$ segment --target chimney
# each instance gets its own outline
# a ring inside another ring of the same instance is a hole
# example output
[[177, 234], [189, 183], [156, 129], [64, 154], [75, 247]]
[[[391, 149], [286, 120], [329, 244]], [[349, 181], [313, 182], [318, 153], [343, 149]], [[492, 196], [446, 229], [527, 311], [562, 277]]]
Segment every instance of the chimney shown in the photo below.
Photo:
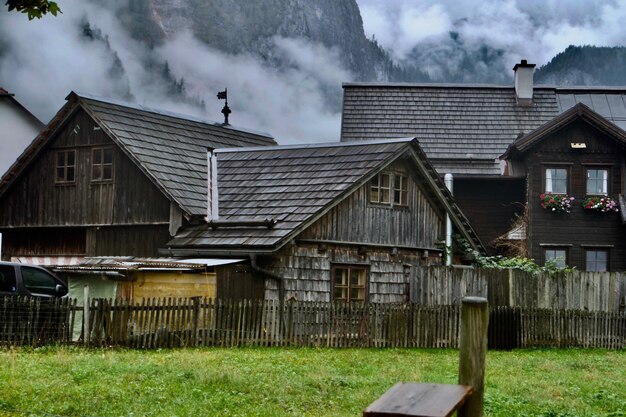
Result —
[[514, 83], [517, 103], [522, 106], [531, 106], [533, 97], [533, 75], [535, 64], [528, 64], [526, 60], [521, 60], [521, 63], [515, 65], [513, 69], [514, 71]]
[[219, 219], [218, 194], [217, 162], [217, 157], [210, 147], [207, 152], [208, 181], [207, 198], [207, 221], [214, 221]]

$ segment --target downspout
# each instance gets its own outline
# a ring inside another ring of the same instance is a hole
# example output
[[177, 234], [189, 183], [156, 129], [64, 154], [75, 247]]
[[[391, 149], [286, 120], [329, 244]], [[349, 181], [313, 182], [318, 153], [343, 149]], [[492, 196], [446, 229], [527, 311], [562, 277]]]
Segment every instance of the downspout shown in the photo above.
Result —
[[[445, 237], [446, 257], [445, 266], [452, 266], [452, 224], [451, 217], [448, 211], [446, 214], [446, 228]], [[445, 186], [450, 192], [450, 194], [453, 194], [453, 177], [451, 173], [446, 173], [444, 177]]]

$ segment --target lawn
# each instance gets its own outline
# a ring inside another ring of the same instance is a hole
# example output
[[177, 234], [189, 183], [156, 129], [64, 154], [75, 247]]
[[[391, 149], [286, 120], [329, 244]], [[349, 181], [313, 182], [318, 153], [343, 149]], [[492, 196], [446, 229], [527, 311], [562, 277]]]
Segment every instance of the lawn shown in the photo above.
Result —
[[[458, 352], [453, 350], [391, 349], [336, 350], [328, 349], [284, 348], [199, 349], [147, 351], [123, 350], [86, 350], [75, 348], [43, 348], [32, 350], [0, 350], [0, 415], [5, 416], [195, 416], [359, 416], [364, 408], [398, 381], [454, 383], [457, 377]], [[485, 408], [486, 416], [626, 416], [626, 351], [573, 350], [521, 350], [509, 352], [488, 351]]]

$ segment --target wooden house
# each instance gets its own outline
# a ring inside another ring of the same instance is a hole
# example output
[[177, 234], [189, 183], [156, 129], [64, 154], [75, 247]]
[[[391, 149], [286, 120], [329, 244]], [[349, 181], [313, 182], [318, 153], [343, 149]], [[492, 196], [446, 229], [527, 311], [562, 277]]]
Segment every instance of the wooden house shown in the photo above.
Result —
[[238, 257], [251, 259], [248, 264], [217, 268], [217, 297], [287, 299], [310, 301], [347, 301], [402, 302], [408, 300], [410, 276], [417, 265], [442, 264], [442, 242], [446, 234], [446, 215], [451, 219], [447, 232], [461, 234], [476, 250], [481, 250], [481, 243], [454, 202], [450, 194], [414, 139], [216, 150], [212, 155], [207, 224], [184, 228], [161, 251], [162, 255], [181, 257]]
[[531, 256], [543, 263], [552, 259], [562, 266], [567, 264], [589, 271], [626, 270], [626, 231], [623, 201], [626, 155], [626, 132], [580, 102], [544, 125], [513, 142], [501, 158], [507, 163], [506, 170], [509, 176], [525, 178], [527, 185], [528, 214], [525, 232], [529, 238], [528, 251]]
[[[626, 192], [624, 173], [625, 148], [621, 138], [626, 125], [626, 88], [533, 86], [533, 65], [523, 61], [514, 68], [514, 85], [464, 85], [352, 83], [344, 84], [341, 142], [416, 136], [428, 158], [440, 175], [450, 174], [454, 177], [453, 190], [455, 200], [490, 253], [522, 253], [530, 256], [540, 263], [555, 256], [561, 258], [563, 253], [561, 242], [567, 242], [566, 260], [569, 265], [582, 269], [626, 270], [626, 258], [622, 249], [626, 238], [626, 227], [623, 206], [619, 215], [605, 216], [601, 228], [605, 233], [586, 234], [581, 231], [598, 226], [580, 206], [586, 196], [585, 175], [607, 175], [606, 186], [600, 193], [619, 201]], [[538, 197], [546, 174], [542, 177], [530, 161], [540, 156], [544, 163], [570, 166], [567, 191], [576, 198], [571, 215], [560, 223], [556, 217], [546, 217]], [[514, 149], [501, 158], [513, 143], [525, 144], [525, 138], [543, 137], [522, 153]], [[563, 146], [548, 155], [542, 149], [558, 137]], [[604, 266], [586, 262], [586, 255], [609, 259]], [[571, 143], [587, 143], [588, 149], [573, 148]], [[607, 170], [582, 169], [596, 163]], [[581, 233], [589, 238], [570, 239], [572, 235]], [[595, 246], [605, 249], [601, 252], [591, 250]], [[511, 172], [514, 161], [519, 169]], [[557, 236], [568, 236], [564, 241], [558, 240]], [[562, 235], [565, 226], [569, 231]]]
[[206, 215], [207, 149], [228, 147], [274, 145], [275, 141], [266, 135], [176, 114], [163, 112], [72, 92], [67, 98], [67, 102], [0, 181], [0, 231], [3, 235], [2, 259], [27, 257], [30, 262], [58, 265], [87, 256], [128, 256], [151, 257], [158, 255], [157, 249], [167, 243], [180, 227], [200, 223]]
[[18, 101], [13, 94], [0, 87], [0, 175], [4, 174], [23, 151], [37, 135], [45, 125]]

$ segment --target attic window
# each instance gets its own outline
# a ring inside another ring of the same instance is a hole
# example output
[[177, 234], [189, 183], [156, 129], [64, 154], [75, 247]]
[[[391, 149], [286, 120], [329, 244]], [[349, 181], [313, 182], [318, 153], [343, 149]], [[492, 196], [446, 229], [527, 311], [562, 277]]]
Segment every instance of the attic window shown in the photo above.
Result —
[[390, 172], [383, 172], [373, 177], [370, 183], [370, 202], [372, 203], [383, 204], [393, 206], [408, 206], [408, 177], [402, 174]]
[[64, 150], [62, 151], [57, 151], [56, 156], [56, 168], [55, 183], [59, 184], [70, 183], [75, 183], [76, 155], [76, 150]]
[[112, 148], [95, 148], [92, 152], [92, 181], [108, 181], [112, 180], [113, 176], [113, 152]]

